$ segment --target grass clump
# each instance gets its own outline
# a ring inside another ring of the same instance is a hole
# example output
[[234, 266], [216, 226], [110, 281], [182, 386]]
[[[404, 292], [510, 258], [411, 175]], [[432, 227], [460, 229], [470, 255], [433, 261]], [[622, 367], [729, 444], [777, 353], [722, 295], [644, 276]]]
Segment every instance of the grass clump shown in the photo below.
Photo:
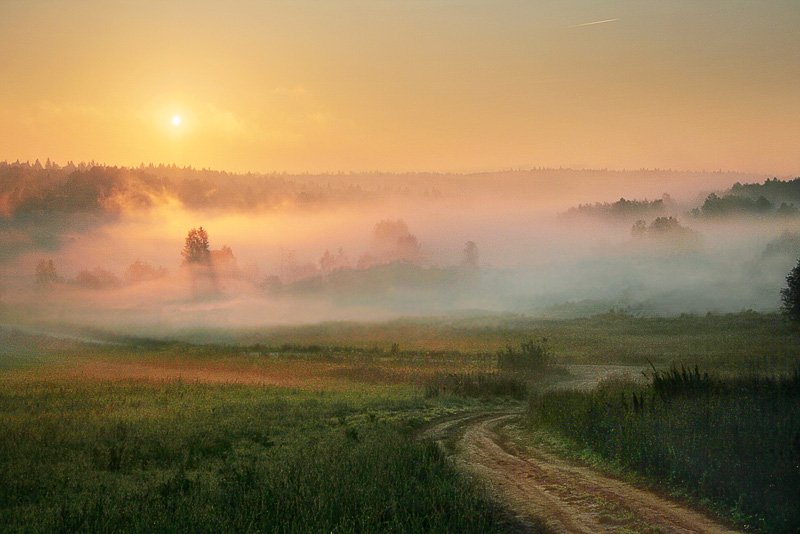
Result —
[[546, 393], [531, 399], [528, 414], [528, 423], [555, 431], [579, 448], [643, 475], [658, 483], [667, 483], [672, 489], [704, 502], [744, 526], [777, 533], [787, 533], [800, 531], [800, 510], [797, 506], [800, 485], [800, 374], [779, 378], [725, 378], [675, 366], [667, 371], [655, 372], [645, 387], [626, 380], [609, 381], [590, 392], [566, 391]]

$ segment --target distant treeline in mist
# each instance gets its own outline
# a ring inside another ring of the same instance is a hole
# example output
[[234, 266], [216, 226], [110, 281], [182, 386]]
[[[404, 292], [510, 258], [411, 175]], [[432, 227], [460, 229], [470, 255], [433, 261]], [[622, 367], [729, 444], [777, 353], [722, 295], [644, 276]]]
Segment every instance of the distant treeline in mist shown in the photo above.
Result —
[[[701, 204], [688, 210], [687, 215], [700, 218], [733, 217], [797, 217], [800, 213], [800, 178], [789, 180], [772, 179], [766, 179], [764, 183], [735, 183], [730, 189], [710, 193], [704, 197]], [[668, 213], [676, 214], [682, 209], [667, 193], [661, 199], [651, 200], [630, 200], [623, 197], [614, 202], [597, 202], [593, 204], [582, 204], [571, 208], [561, 215], [565, 218], [590, 217], [601, 218], [610, 220], [629, 221], [661, 216]]]
[[[114, 215], [124, 211], [143, 210], [172, 203], [194, 210], [234, 210], [239, 211], [288, 207], [310, 207], [333, 203], [373, 201], [381, 195], [411, 193], [407, 191], [366, 190], [359, 184], [332, 184], [306, 180], [304, 176], [238, 174], [187, 167], [152, 165], [135, 168], [100, 166], [92, 163], [75, 165], [71, 162], [62, 167], [48, 162], [43, 166], [38, 160], [33, 164], [11, 164], [0, 161], [0, 215], [10, 218], [31, 212], [89, 213]], [[428, 195], [439, 194], [435, 190]]]
[[583, 216], [599, 217], [611, 219], [622, 219], [624, 220], [646, 218], [652, 216], [658, 216], [666, 213], [667, 206], [672, 202], [668, 195], [664, 195], [664, 198], [651, 201], [647, 200], [628, 200], [624, 198], [612, 203], [607, 202], [591, 204], [582, 204], [569, 209], [562, 217], [571, 218]]
[[[423, 172], [395, 173], [370, 172], [313, 174], [263, 173], [236, 173], [163, 164], [132, 167], [105, 166], [93, 161], [60, 165], [49, 160], [45, 162], [0, 162], [0, 217], [7, 219], [34, 213], [73, 213], [117, 215], [125, 211], [145, 210], [161, 205], [178, 205], [189, 210], [208, 211], [247, 211], [289, 208], [322, 208], [339, 204], [370, 203], [380, 200], [438, 199], [447, 196], [472, 195], [563, 200], [574, 197], [592, 200], [607, 196], [609, 190], [624, 191], [637, 196], [645, 183], [647, 189], [660, 188], [664, 198], [651, 201], [621, 200], [613, 203], [586, 203], [572, 209], [568, 213], [614, 216], [662, 215], [672, 202], [669, 193], [683, 189], [688, 182], [701, 180], [712, 188], [745, 177], [757, 177], [732, 173], [694, 173], [666, 170], [614, 171], [608, 170], [538, 169], [452, 174]], [[800, 179], [786, 182], [774, 179], [761, 184], [738, 184], [721, 195], [752, 199], [763, 196], [772, 204], [800, 202]], [[716, 210], [714, 205], [697, 206], [702, 214]], [[564, 190], [565, 180], [572, 186]]]
[[[351, 319], [467, 310], [518, 311], [568, 316], [620, 307], [642, 314], [778, 309], [780, 287], [800, 254], [800, 179], [786, 181], [758, 175], [649, 170], [627, 171], [555, 169], [512, 170], [466, 174], [407, 173], [239, 174], [170, 165], [141, 165], [136, 168], [30, 162], [0, 162], [0, 284], [7, 309], [28, 305], [72, 317], [82, 305], [88, 322], [106, 320], [105, 307], [125, 316], [119, 321], [161, 321], [161, 307], [175, 310], [192, 309], [186, 320], [212, 323], [223, 316], [232, 322]], [[200, 266], [181, 263], [181, 239], [194, 227], [208, 228]]]
[[711, 217], [747, 215], [748, 216], [768, 216], [789, 217], [798, 216], [800, 212], [796, 204], [800, 202], [800, 178], [785, 181], [775, 178], [766, 180], [763, 184], [754, 183], [746, 184], [736, 183], [728, 190], [718, 195], [714, 193], [708, 195], [700, 207], [693, 210], [692, 214], [696, 216]]
[[326, 249], [317, 262], [297, 262], [293, 251], [286, 251], [279, 257], [277, 272], [265, 277], [253, 266], [240, 266], [232, 249], [224, 245], [219, 249], [210, 249], [209, 233], [201, 227], [189, 230], [184, 249], [179, 253], [184, 259], [176, 273], [171, 273], [164, 267], [139, 258], [126, 267], [121, 277], [105, 266], [81, 269], [74, 278], [60, 275], [58, 261], [40, 258], [32, 278], [39, 290], [54, 290], [59, 287], [71, 287], [83, 290], [112, 290], [144, 283], [179, 284], [190, 278], [195, 296], [221, 296], [223, 286], [238, 282], [247, 284], [250, 295], [255, 290], [266, 296], [325, 294], [338, 300], [360, 298], [366, 295], [382, 295], [394, 289], [437, 290], [451, 290], [462, 287], [473, 281], [478, 268], [479, 251], [473, 241], [466, 242], [459, 266], [439, 267], [422, 265], [421, 245], [403, 220], [382, 220], [375, 224], [372, 237], [366, 245], [366, 251], [353, 264], [341, 248], [334, 252]]
[[414, 187], [395, 181], [389, 184], [380, 180], [368, 181], [363, 176], [258, 174], [238, 174], [170, 165], [142, 165], [136, 168], [100, 166], [94, 162], [75, 164], [70, 162], [63, 166], [48, 161], [44, 163], [0, 162], [0, 241], [3, 245], [0, 255], [1, 262], [33, 250], [52, 252], [59, 250], [70, 233], [83, 232], [119, 219], [124, 214], [146, 213], [157, 208], [178, 209], [204, 214], [274, 212], [282, 210], [322, 210], [345, 206], [365, 206], [396, 199], [413, 202], [440, 198], [442, 194], [437, 188]]

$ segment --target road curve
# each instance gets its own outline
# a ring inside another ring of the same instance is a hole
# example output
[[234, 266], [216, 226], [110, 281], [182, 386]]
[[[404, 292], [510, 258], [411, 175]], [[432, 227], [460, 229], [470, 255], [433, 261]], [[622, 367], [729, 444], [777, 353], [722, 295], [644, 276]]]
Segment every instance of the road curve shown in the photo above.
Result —
[[434, 440], [450, 451], [459, 467], [479, 477], [512, 513], [532, 530], [543, 523], [547, 532], [572, 534], [629, 533], [700, 534], [733, 534], [738, 532], [720, 524], [703, 514], [648, 491], [600, 473], [593, 469], [575, 464], [551, 452], [534, 447], [521, 452], [511, 445], [503, 428], [521, 416], [517, 412], [492, 412], [461, 416], [436, 423], [422, 432], [421, 438]]

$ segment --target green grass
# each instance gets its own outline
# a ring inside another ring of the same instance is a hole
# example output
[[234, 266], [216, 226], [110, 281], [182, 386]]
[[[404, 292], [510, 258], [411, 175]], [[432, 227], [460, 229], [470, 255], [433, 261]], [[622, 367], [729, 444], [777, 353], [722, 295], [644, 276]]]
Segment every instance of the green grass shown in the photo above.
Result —
[[502, 514], [485, 499], [482, 493], [454, 471], [436, 447], [420, 443], [412, 436], [417, 425], [428, 418], [469, 407], [456, 398], [428, 402], [409, 389], [376, 387], [333, 392], [178, 382], [41, 382], [7, 377], [0, 386], [0, 532], [499, 532], [509, 525]]
[[380, 356], [392, 355], [392, 345], [396, 343], [401, 357], [417, 356], [432, 359], [471, 359], [482, 357], [496, 360], [497, 352], [509, 346], [517, 346], [531, 339], [548, 339], [548, 347], [559, 363], [610, 363], [646, 366], [648, 361], [667, 366], [672, 363], [698, 364], [707, 369], [757, 372], [791, 371], [800, 359], [800, 337], [796, 328], [778, 314], [761, 314], [749, 311], [733, 314], [685, 315], [670, 317], [636, 317], [622, 313], [608, 313], [580, 319], [542, 319], [521, 315], [401, 319], [379, 323], [327, 323], [315, 325], [270, 328], [257, 330], [185, 332], [179, 336], [189, 339], [221, 340], [238, 345], [260, 344], [277, 350], [281, 347], [333, 347]]
[[676, 369], [656, 374], [650, 385], [644, 386], [621, 380], [607, 382], [591, 392], [553, 392], [534, 397], [529, 404], [528, 421], [532, 428], [545, 428], [564, 438], [571, 448], [599, 460], [639, 474], [659, 485], [666, 485], [674, 491], [687, 495], [742, 525], [756, 528], [765, 532], [787, 533], [800, 531], [800, 509], [797, 505], [800, 492], [800, 375], [780, 379], [756, 378], [722, 378], [692, 370]]
[[[660, 375], [663, 385], [643, 387], [627, 382], [608, 383], [594, 393], [548, 393], [531, 402], [530, 424], [556, 432], [573, 446], [681, 491], [739, 521], [773, 532], [789, 532], [799, 524], [791, 496], [798, 494], [800, 401], [783, 387], [769, 387], [763, 378], [737, 382], [732, 376], [779, 373], [794, 369], [800, 359], [800, 335], [778, 315], [740, 314], [641, 319], [616, 312], [583, 319], [541, 320], [518, 315], [402, 320], [371, 324], [341, 323], [247, 331], [184, 333], [189, 339], [215, 341], [205, 344], [117, 337], [114, 345], [92, 345], [0, 330], [0, 532], [337, 532], [501, 531], [506, 519], [444, 461], [439, 452], [413, 439], [415, 429], [430, 418], [526, 395], [532, 378], [498, 372], [498, 351], [547, 337], [547, 360], [555, 363], [686, 364], [714, 371], [711, 376], [681, 372]], [[130, 380], [137, 372], [160, 373], [161, 381]], [[192, 377], [206, 372], [205, 383], [162, 379], [181, 375]], [[240, 383], [264, 377], [266, 383], [297, 384], [292, 388]], [[104, 338], [103, 332], [85, 332], [89, 338]]]
[[557, 363], [646, 365], [649, 361], [665, 367], [673, 363], [698, 364], [705, 369], [755, 373], [791, 371], [800, 362], [800, 332], [781, 315], [746, 312], [732, 314], [684, 315], [669, 317], [636, 317], [620, 312], [612, 312], [579, 319], [543, 319], [522, 315], [463, 316], [411, 318], [375, 323], [338, 322], [299, 326], [250, 329], [199, 329], [173, 332], [171, 337], [200, 345], [166, 341], [154, 341], [59, 325], [49, 325], [48, 329], [76, 331], [85, 336], [118, 341], [127, 346], [144, 346], [146, 354], [191, 354], [193, 359], [214, 354], [228, 354], [232, 351], [271, 353], [285, 355], [343, 358], [390, 358], [397, 360], [449, 363], [456, 367], [472, 366], [468, 371], [488, 371], [497, 363], [497, 352], [532, 340], [547, 339], [547, 349]]

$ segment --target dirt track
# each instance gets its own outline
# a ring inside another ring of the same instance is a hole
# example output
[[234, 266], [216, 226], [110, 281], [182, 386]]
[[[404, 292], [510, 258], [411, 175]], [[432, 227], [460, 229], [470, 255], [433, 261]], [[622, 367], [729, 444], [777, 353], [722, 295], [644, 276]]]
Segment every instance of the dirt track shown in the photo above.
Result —
[[544, 523], [548, 532], [561, 533], [663, 533], [668, 534], [701, 533], [705, 534], [738, 532], [720, 525], [702, 514], [648, 491], [602, 474], [593, 469], [577, 465], [541, 448], [535, 447], [521, 452], [511, 445], [506, 429], [520, 414], [496, 412], [463, 416], [440, 422], [423, 432], [423, 438], [436, 440], [453, 454], [458, 466], [482, 479], [495, 495], [529, 530], [534, 531], [533, 525]]

